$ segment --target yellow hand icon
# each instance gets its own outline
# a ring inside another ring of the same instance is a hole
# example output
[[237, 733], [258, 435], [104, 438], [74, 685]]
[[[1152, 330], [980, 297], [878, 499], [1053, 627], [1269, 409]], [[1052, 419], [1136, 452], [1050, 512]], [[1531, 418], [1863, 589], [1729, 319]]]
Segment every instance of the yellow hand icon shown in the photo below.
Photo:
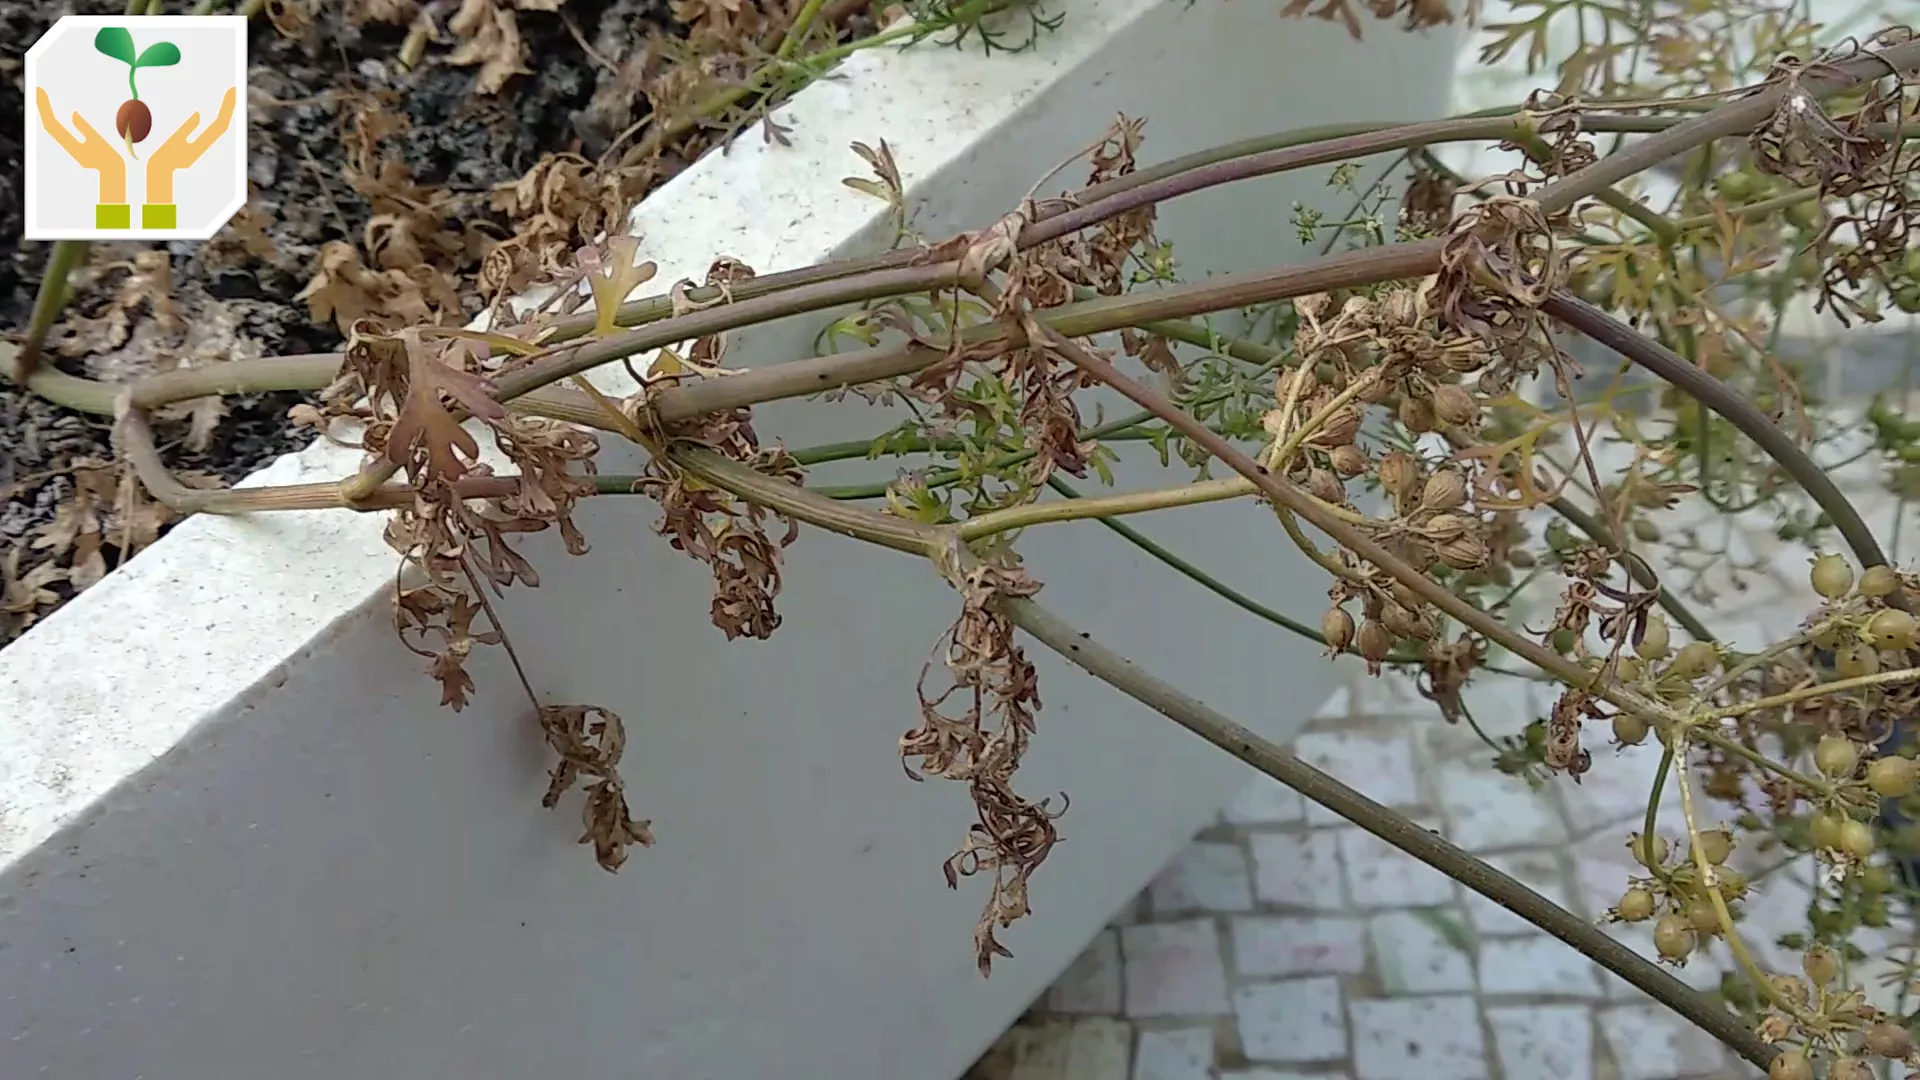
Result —
[[209, 147], [226, 132], [231, 123], [237, 99], [237, 91], [231, 88], [226, 91], [214, 121], [196, 136], [193, 131], [200, 123], [200, 113], [195, 112], [158, 148], [152, 152], [146, 163], [147, 181], [145, 200], [146, 204], [171, 206], [174, 202], [174, 174], [196, 163]]
[[49, 96], [44, 88], [36, 88], [37, 111], [43, 126], [59, 146], [82, 167], [97, 174], [99, 187], [98, 203], [106, 205], [123, 205], [127, 203], [126, 164], [121, 154], [75, 111], [71, 116], [74, 127], [80, 133], [79, 138], [59, 122], [54, 113]]

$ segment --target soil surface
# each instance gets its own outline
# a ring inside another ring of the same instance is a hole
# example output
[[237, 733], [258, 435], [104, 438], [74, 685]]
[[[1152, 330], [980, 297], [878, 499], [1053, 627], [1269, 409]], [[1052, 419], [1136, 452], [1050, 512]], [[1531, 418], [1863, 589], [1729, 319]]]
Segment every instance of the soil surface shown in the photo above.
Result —
[[[518, 179], [547, 154], [572, 151], [595, 157], [620, 130], [645, 115], [646, 98], [618, 84], [620, 63], [657, 28], [672, 28], [666, 0], [570, 0], [558, 12], [518, 11], [531, 73], [513, 75], [495, 95], [475, 93], [483, 67], [448, 65], [443, 44], [410, 71], [399, 62], [406, 25], [349, 24], [337, 13], [364, 5], [330, 1], [305, 5], [305, 25], [251, 24], [248, 134], [253, 200], [219, 238], [206, 244], [95, 244], [45, 360], [76, 375], [115, 380], [231, 358], [337, 351], [343, 336], [333, 322], [317, 323], [298, 295], [311, 279], [323, 244], [341, 240], [362, 246], [373, 205], [348, 182], [352, 103], [378, 99], [386, 113], [405, 118], [405, 130], [378, 140], [378, 155], [403, 162], [415, 183], [465, 200], [456, 218], [485, 231], [492, 187]], [[0, 379], [0, 646], [124, 555], [166, 528], [151, 510], [138, 523], [115, 516], [112, 497], [88, 497], [88, 488], [113, 492], [118, 481], [106, 420], [56, 407]], [[239, 397], [157, 418], [157, 436], [173, 469], [233, 481], [310, 441], [310, 434], [290, 429], [285, 416], [301, 395]], [[23, 114], [16, 105], [0, 113], [0, 327], [16, 342], [24, 332], [51, 244], [22, 241]], [[119, 14], [121, 0], [0, 0], [0, 95], [21, 102], [24, 50], [61, 14]], [[462, 295], [472, 315], [479, 299]]]

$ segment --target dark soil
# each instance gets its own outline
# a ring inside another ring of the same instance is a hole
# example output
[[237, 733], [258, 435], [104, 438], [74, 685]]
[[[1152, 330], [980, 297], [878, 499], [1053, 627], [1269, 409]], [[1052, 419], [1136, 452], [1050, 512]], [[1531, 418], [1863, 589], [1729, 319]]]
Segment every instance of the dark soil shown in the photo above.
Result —
[[[235, 224], [213, 242], [170, 244], [171, 294], [183, 328], [165, 333], [145, 303], [131, 307], [132, 337], [112, 350], [72, 346], [48, 359], [71, 373], [116, 381], [139, 376], [187, 357], [204, 359], [336, 351], [343, 340], [333, 324], [317, 325], [296, 297], [312, 273], [315, 253], [330, 240], [360, 241], [371, 207], [343, 178], [346, 154], [341, 91], [385, 92], [388, 111], [405, 116], [411, 129], [380, 147], [410, 167], [416, 183], [472, 193], [475, 216], [486, 216], [484, 192], [519, 177], [547, 153], [572, 150], [596, 155], [610, 134], [645, 113], [608, 117], [604, 102], [611, 95], [621, 110], [645, 110], [639, 95], [603, 93], [594, 110], [585, 110], [596, 90], [614, 78], [606, 59], [616, 62], [665, 21], [666, 0], [572, 0], [562, 10], [597, 54], [591, 58], [558, 14], [518, 12], [534, 74], [517, 76], [495, 97], [474, 95], [475, 70], [430, 61], [409, 72], [396, 61], [405, 27], [345, 24], [335, 12], [354, 4], [312, 4], [317, 19], [300, 40], [287, 40], [261, 17], [252, 25], [249, 142], [254, 201], [243, 216], [264, 227], [272, 251], [243, 252]], [[105, 420], [56, 408], [0, 378], [0, 568], [14, 549], [25, 549], [21, 570], [47, 558], [32, 543], [75, 489], [68, 473], [78, 463], [113, 459]], [[288, 427], [285, 414], [301, 395], [273, 394], [233, 398], [203, 449], [191, 449], [187, 419], [162, 424], [157, 432], [171, 466], [235, 480], [311, 440]], [[27, 323], [50, 244], [22, 241], [23, 110], [0, 111], [0, 326], [17, 342]], [[0, 0], [0, 95], [21, 102], [24, 50], [62, 14], [118, 14], [122, 0]], [[134, 271], [125, 265], [151, 244], [95, 245], [68, 310], [88, 317], [105, 313]], [[0, 594], [0, 646], [20, 633], [21, 612], [7, 612]], [[110, 566], [119, 553], [105, 545]]]

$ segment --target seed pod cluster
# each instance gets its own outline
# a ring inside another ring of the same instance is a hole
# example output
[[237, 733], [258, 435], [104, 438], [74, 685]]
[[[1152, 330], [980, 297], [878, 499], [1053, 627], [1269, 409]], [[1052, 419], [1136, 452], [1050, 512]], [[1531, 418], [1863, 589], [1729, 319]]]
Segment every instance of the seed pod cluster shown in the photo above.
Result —
[[[1322, 632], [1331, 653], [1350, 648], [1367, 662], [1370, 672], [1377, 673], [1398, 644], [1429, 658], [1446, 649], [1439, 642], [1439, 618], [1429, 603], [1405, 584], [1382, 576], [1363, 585], [1341, 582], [1332, 589], [1332, 603], [1322, 620]], [[1361, 601], [1362, 617], [1357, 625], [1344, 605], [1356, 597]]]
[[1393, 461], [1394, 473], [1390, 478], [1383, 459], [1383, 480], [1394, 497], [1400, 526], [1413, 541], [1407, 554], [1423, 569], [1432, 569], [1436, 563], [1457, 571], [1471, 571], [1486, 566], [1491, 558], [1487, 523], [1466, 507], [1469, 487], [1464, 476], [1454, 468], [1442, 468], [1423, 476], [1419, 465], [1407, 455], [1400, 455], [1401, 460]]
[[[1857, 568], [1842, 554], [1824, 553], [1809, 561], [1806, 581], [1822, 602], [1805, 627], [1810, 644], [1801, 657], [1813, 678], [1823, 681], [1857, 679], [1920, 664], [1920, 582], [1885, 565]], [[1783, 710], [1782, 722], [1818, 725], [1823, 734], [1811, 751], [1812, 770], [1825, 779], [1871, 800], [1906, 800], [1920, 790], [1920, 762], [1901, 755], [1899, 742], [1883, 738], [1891, 723], [1920, 710], [1920, 687], [1894, 683], [1865, 693], [1835, 694]], [[1881, 868], [1866, 865], [1880, 843], [1860, 806], [1835, 803], [1807, 818], [1811, 847], [1843, 874], [1865, 878]], [[1892, 841], [1896, 858], [1912, 854], [1903, 830], [1896, 830]], [[1874, 899], [1859, 913], [1862, 924], [1883, 919]]]
[[[1351, 508], [1347, 481], [1375, 476], [1393, 506], [1387, 521], [1367, 526], [1379, 541], [1421, 571], [1508, 574], [1506, 566], [1492, 567], [1494, 524], [1472, 507], [1469, 474], [1451, 463], [1436, 467], [1409, 450], [1370, 452], [1357, 441], [1369, 408], [1388, 413], [1409, 431], [1472, 430], [1481, 424], [1484, 402], [1458, 379], [1488, 363], [1486, 345], [1441, 327], [1428, 301], [1431, 280], [1367, 295], [1310, 294], [1296, 299], [1295, 351], [1306, 363], [1278, 379], [1274, 393], [1280, 407], [1268, 416], [1267, 432], [1280, 441], [1298, 434], [1301, 423], [1315, 426], [1299, 438], [1300, 450], [1283, 465], [1286, 475], [1324, 503]], [[1422, 655], [1439, 646], [1440, 617], [1431, 604], [1386, 574], [1337, 583], [1320, 629], [1330, 651], [1357, 652], [1376, 673], [1396, 648]], [[1508, 521], [1513, 536], [1501, 541], [1502, 552], [1524, 533]]]

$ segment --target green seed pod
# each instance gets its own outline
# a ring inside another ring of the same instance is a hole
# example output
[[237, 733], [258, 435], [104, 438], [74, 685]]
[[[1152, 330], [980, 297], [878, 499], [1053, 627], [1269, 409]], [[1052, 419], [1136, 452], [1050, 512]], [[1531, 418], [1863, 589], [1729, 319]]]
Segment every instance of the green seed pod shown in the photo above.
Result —
[[1839, 971], [1838, 963], [1831, 950], [1822, 945], [1816, 944], [1806, 950], [1803, 956], [1802, 963], [1803, 970], [1814, 985], [1823, 987], [1829, 985], [1838, 977]]
[[1636, 714], [1622, 712], [1615, 715], [1612, 720], [1612, 729], [1615, 737], [1622, 745], [1637, 745], [1643, 741], [1648, 733], [1649, 727], [1647, 721]]
[[1834, 664], [1836, 672], [1843, 678], [1859, 678], [1877, 673], [1880, 669], [1879, 654], [1870, 646], [1862, 644], [1846, 645], [1836, 651]]
[[1760, 178], [1753, 173], [1743, 169], [1738, 169], [1720, 175], [1714, 180], [1713, 185], [1717, 193], [1723, 198], [1735, 203], [1743, 203], [1754, 198], [1761, 185]]
[[1812, 563], [1809, 575], [1810, 583], [1815, 592], [1829, 600], [1835, 600], [1844, 596], [1851, 590], [1854, 580], [1854, 572], [1846, 560], [1841, 556], [1829, 553], [1818, 556]]
[[1917, 632], [1920, 632], [1920, 622], [1907, 612], [1889, 608], [1877, 612], [1869, 621], [1864, 631], [1869, 643], [1879, 650], [1905, 650], [1914, 647]]
[[1641, 639], [1634, 647], [1634, 651], [1642, 658], [1648, 660], [1657, 660], [1666, 656], [1670, 646], [1670, 631], [1664, 619], [1658, 615], [1651, 615], [1647, 618]]
[[[1891, 594], [1899, 587], [1899, 576], [1891, 567], [1884, 565], [1876, 565], [1865, 570], [1861, 576], [1858, 586], [1859, 593], [1865, 597], [1879, 599]], [[1908, 255], [1910, 260], [1920, 253], [1920, 248]]]
[[1859, 760], [1858, 750], [1851, 741], [1841, 736], [1829, 735], [1822, 737], [1815, 746], [1814, 757], [1816, 768], [1824, 775], [1833, 778], [1847, 777], [1851, 775]]
[[1696, 934], [1705, 937], [1711, 937], [1718, 933], [1721, 929], [1717, 910], [1708, 898], [1696, 898], [1688, 903], [1685, 914], [1689, 925]]
[[1694, 950], [1696, 943], [1695, 934], [1687, 919], [1677, 915], [1666, 915], [1656, 922], [1653, 934], [1655, 947], [1661, 957], [1672, 962], [1684, 961]]
[[1692, 642], [1681, 649], [1668, 668], [1669, 673], [1681, 679], [1691, 680], [1706, 674], [1718, 664], [1718, 655], [1713, 646], [1704, 642]]
[[1869, 766], [1866, 773], [1866, 782], [1875, 793], [1883, 798], [1898, 799], [1911, 794], [1920, 783], [1920, 766], [1914, 760], [1896, 755], [1877, 758]]
[[1717, 866], [1725, 863], [1733, 850], [1734, 842], [1732, 835], [1723, 828], [1702, 831], [1699, 835], [1701, 847], [1708, 862]]
[[1876, 896], [1893, 889], [1898, 881], [1893, 871], [1885, 865], [1875, 864], [1864, 869], [1860, 876], [1861, 886], [1868, 894]]
[[1855, 859], [1864, 860], [1872, 855], [1875, 849], [1875, 840], [1871, 827], [1863, 822], [1849, 819], [1841, 828], [1839, 850]]
[[1811, 819], [1809, 825], [1809, 839], [1815, 848], [1825, 850], [1839, 850], [1841, 846], [1841, 838], [1844, 827], [1848, 820], [1844, 815], [1832, 810], [1824, 810], [1816, 813]]

